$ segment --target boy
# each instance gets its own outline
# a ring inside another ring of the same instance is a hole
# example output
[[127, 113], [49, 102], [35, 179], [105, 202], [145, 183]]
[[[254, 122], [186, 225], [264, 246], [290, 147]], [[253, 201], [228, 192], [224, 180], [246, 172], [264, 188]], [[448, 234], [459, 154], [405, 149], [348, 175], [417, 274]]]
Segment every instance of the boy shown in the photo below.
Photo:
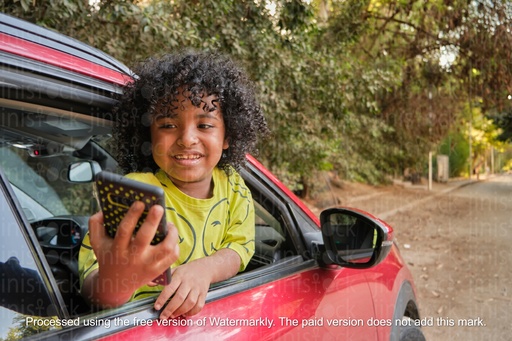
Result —
[[[250, 192], [237, 172], [245, 162], [245, 155], [255, 150], [258, 135], [267, 133], [266, 123], [256, 99], [254, 89], [243, 71], [228, 58], [220, 55], [190, 51], [149, 60], [139, 66], [135, 80], [125, 91], [115, 111], [114, 136], [117, 142], [117, 159], [124, 172], [131, 172], [128, 177], [164, 188], [166, 199], [165, 213], [169, 226], [168, 236], [160, 243], [154, 246], [149, 245], [162, 213], [161, 207], [152, 208], [145, 222], [136, 235], [132, 237], [133, 228], [142, 210], [142, 204], [136, 202], [121, 223], [115, 239], [107, 238], [102, 223], [102, 213], [91, 216], [89, 238], [85, 238], [80, 254], [79, 262], [83, 295], [93, 303], [105, 307], [115, 307], [131, 300], [159, 293], [154, 306], [159, 311], [171, 297], [161, 314], [161, 319], [195, 315], [203, 308], [210, 284], [230, 278], [245, 268], [254, 252], [254, 208]], [[172, 281], [165, 287], [157, 286], [151, 281], [172, 264]], [[177, 236], [175, 226], [179, 235], [179, 248], [175, 245]]]

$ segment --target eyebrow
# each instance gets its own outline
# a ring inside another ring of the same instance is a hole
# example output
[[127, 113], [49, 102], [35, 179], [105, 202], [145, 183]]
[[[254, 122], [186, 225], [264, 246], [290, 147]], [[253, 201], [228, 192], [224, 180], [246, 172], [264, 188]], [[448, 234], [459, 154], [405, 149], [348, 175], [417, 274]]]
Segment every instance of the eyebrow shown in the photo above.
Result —
[[[170, 112], [167, 112], [163, 113], [159, 113], [155, 115], [155, 120], [165, 119], [170, 118], [168, 119], [173, 119], [177, 118], [178, 114], [176, 113]], [[209, 112], [204, 112], [202, 113], [196, 114], [197, 119], [198, 118], [207, 118], [217, 120], [221, 120], [220, 118], [221, 114], [213, 115]]]

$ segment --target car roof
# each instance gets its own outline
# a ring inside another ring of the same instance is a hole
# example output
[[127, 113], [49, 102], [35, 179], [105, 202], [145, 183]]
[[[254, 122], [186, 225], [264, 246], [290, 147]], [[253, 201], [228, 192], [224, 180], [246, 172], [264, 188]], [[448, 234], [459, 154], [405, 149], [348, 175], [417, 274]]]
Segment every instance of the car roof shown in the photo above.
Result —
[[131, 81], [133, 75], [128, 67], [119, 61], [99, 50], [79, 41], [53, 31], [4, 14], [0, 13], [0, 99], [15, 101], [73, 112], [107, 119], [115, 97], [122, 92], [122, 87]]
[[[28, 58], [45, 62], [50, 64], [82, 73], [91, 77], [110, 81], [122, 85], [129, 81], [131, 73], [130, 69], [122, 63], [111, 56], [97, 49], [77, 40], [59, 33], [8, 15], [0, 13], [0, 32], [4, 37], [2, 46], [0, 46], [0, 50], [11, 51], [16, 54], [23, 55]], [[51, 53], [38, 54], [50, 50]], [[61, 57], [65, 59], [56, 59], [56, 57]], [[92, 64], [97, 68], [90, 68]], [[30, 47], [30, 49], [25, 49], [25, 46]], [[13, 43], [8, 44], [9, 40]]]
[[11, 132], [13, 136], [30, 136], [60, 143], [80, 150], [92, 136], [109, 133], [112, 122], [111, 109], [124, 86], [132, 80], [132, 74], [129, 68], [119, 61], [103, 52], [86, 44], [46, 28], [0, 13], [0, 125]]

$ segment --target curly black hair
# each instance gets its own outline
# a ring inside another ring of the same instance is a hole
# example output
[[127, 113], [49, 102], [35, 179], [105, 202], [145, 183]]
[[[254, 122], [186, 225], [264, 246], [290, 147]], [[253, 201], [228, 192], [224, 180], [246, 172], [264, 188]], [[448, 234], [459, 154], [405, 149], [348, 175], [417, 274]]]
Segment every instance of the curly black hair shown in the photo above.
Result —
[[173, 54], [168, 54], [158, 58], [150, 58], [134, 67], [134, 81], [127, 86], [114, 109], [114, 120], [113, 133], [115, 140], [114, 150], [122, 172], [155, 172], [158, 168], [151, 154], [151, 145], [150, 126], [152, 116], [157, 108], [175, 101], [177, 95], [186, 92], [188, 98], [197, 108], [201, 105], [203, 97], [213, 96], [217, 97], [223, 117], [229, 148], [225, 150], [217, 166], [229, 174], [231, 169], [239, 170], [245, 163], [247, 153], [255, 153], [258, 139], [268, 134], [267, 124], [257, 99], [254, 86], [242, 68], [227, 56], [214, 52], [203, 52], [188, 50]]

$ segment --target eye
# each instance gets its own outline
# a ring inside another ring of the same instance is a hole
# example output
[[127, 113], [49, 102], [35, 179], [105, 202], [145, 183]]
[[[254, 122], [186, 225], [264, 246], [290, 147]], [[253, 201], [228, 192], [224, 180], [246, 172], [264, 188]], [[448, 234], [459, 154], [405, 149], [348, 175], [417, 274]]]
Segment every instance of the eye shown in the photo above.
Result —
[[163, 123], [158, 124], [158, 128], [161, 129], [171, 129], [176, 128], [176, 125], [172, 123], [167, 122], [163, 122]]
[[214, 125], [210, 124], [202, 123], [204, 124], [200, 124], [199, 123], [198, 128], [203, 129], [209, 129], [214, 128]]

